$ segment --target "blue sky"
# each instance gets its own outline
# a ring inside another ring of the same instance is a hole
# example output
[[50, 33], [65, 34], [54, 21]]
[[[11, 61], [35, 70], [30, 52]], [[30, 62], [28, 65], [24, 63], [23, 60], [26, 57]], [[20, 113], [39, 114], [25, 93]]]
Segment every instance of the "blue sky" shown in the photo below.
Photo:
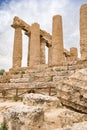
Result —
[[0, 0], [0, 5], [4, 3], [8, 3], [12, 0]]
[[[87, 0], [4, 0], [0, 0], [0, 69], [3, 68], [7, 70], [12, 67], [12, 56], [13, 48], [14, 34], [14, 30], [10, 25], [12, 24], [14, 16], [17, 16], [24, 20], [31, 25], [32, 23], [37, 22], [40, 24], [41, 29], [48, 31], [50, 34], [52, 31], [52, 17], [57, 14], [61, 15], [62, 16], [63, 24], [63, 37], [64, 47], [69, 50], [71, 46], [72, 47], [77, 47], [79, 51], [80, 40], [79, 35], [80, 31], [79, 30], [79, 23], [80, 9], [81, 5], [85, 3], [87, 4]], [[24, 31], [23, 33], [23, 66], [26, 66], [27, 58], [28, 39], [27, 36], [24, 35]], [[3, 3], [1, 2], [3, 1]]]

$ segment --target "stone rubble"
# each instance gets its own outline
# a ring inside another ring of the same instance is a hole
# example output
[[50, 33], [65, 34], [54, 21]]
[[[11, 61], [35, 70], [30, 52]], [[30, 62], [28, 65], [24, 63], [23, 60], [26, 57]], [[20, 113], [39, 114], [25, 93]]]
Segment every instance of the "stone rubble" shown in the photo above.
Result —
[[24, 129], [28, 130], [32, 130], [41, 129], [41, 128], [43, 125], [44, 117], [44, 113], [43, 109], [38, 107], [33, 106], [19, 105], [21, 106], [17, 105], [16, 107], [10, 108], [6, 111], [4, 113], [4, 117], [8, 126], [8, 129], [11, 130], [15, 130], [13, 129], [18, 130], [24, 130]]
[[58, 83], [57, 90], [57, 96], [63, 104], [76, 110], [87, 114], [87, 69], [82, 69], [78, 71], [71, 76], [65, 80], [63, 80], [59, 85]]
[[87, 122], [82, 122], [78, 123], [73, 124], [75, 125], [64, 127], [66, 128], [62, 128], [54, 129], [55, 130], [87, 130]]

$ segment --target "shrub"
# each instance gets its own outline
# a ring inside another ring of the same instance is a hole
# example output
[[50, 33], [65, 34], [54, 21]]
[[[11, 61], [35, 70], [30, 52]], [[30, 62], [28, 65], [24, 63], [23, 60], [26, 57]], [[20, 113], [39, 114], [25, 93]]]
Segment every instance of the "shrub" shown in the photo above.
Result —
[[19, 99], [20, 98], [16, 95], [14, 95], [13, 98], [14, 101], [18, 101]]
[[21, 71], [21, 74], [25, 74], [25, 71]]
[[0, 75], [4, 75], [2, 74], [6, 71], [3, 69], [0, 70]]
[[0, 130], [8, 130], [8, 128], [6, 122], [5, 121], [1, 123]]

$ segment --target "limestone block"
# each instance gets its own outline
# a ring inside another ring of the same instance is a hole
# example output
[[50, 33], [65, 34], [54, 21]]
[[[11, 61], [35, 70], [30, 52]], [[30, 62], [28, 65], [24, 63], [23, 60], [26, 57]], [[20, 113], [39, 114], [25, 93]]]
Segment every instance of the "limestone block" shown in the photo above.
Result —
[[58, 67], [53, 67], [52, 70], [53, 68], [53, 72], [54, 70], [59, 71], [66, 71], [67, 70], [67, 66], [62, 66]]
[[17, 79], [10, 79], [10, 82], [13, 83], [25, 83], [29, 82], [29, 78], [19, 78]]
[[86, 122], [75, 123], [74, 125], [65, 127], [63, 128], [53, 129], [56, 130], [87, 130], [87, 122], [85, 121]]
[[53, 82], [59, 82], [64, 79], [68, 77], [66, 76], [53, 76]]
[[63, 104], [76, 110], [84, 113], [87, 113], [87, 81], [86, 83], [87, 79], [87, 69], [83, 69], [76, 71], [73, 75], [63, 81], [59, 84], [58, 83], [57, 90], [57, 95], [59, 99], [60, 99]]
[[29, 78], [29, 73], [25, 73], [27, 74], [23, 74], [23, 78]]
[[23, 103], [26, 105], [33, 106], [39, 106], [44, 108], [45, 109], [52, 108], [56, 108], [60, 102], [59, 101], [56, 97], [50, 96], [40, 94], [36, 94], [30, 93], [32, 94], [26, 94], [23, 99]]
[[11, 75], [11, 78], [14, 79], [21, 78], [21, 74], [15, 74]]
[[70, 61], [77, 61], [78, 59], [78, 53], [77, 48], [73, 47], [71, 48], [70, 49]]
[[[49, 111], [45, 112], [45, 118], [47, 123], [48, 121], [48, 124], [51, 124], [52, 121], [55, 125], [53, 128], [64, 128], [68, 126], [71, 126], [75, 123], [83, 122], [87, 121], [87, 115], [86, 114], [82, 114], [68, 109], [61, 105], [60, 107], [56, 107], [58, 108], [54, 110], [52, 109]], [[47, 128], [52, 128], [50, 126]], [[53, 130], [55, 129], [50, 129]]]
[[26, 130], [24, 129], [29, 130], [38, 130], [43, 124], [44, 117], [44, 113], [42, 108], [32, 106], [20, 105], [21, 106], [17, 106], [12, 108], [7, 109], [4, 113], [4, 116], [6, 120], [7, 125], [8, 123], [9, 130]]

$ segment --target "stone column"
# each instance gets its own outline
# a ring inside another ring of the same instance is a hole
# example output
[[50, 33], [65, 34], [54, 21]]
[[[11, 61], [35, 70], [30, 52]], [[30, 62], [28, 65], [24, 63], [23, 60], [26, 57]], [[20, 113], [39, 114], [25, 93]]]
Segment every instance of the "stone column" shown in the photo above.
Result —
[[51, 66], [52, 64], [52, 46], [49, 46], [48, 49], [48, 66]]
[[43, 64], [45, 64], [45, 49], [46, 43], [44, 39], [42, 37], [41, 40], [41, 59], [40, 63]]
[[70, 56], [66, 56], [66, 62], [70, 62]]
[[53, 66], [62, 65], [63, 63], [64, 58], [63, 53], [64, 50], [63, 45], [63, 39], [62, 24], [62, 17], [58, 15], [57, 15], [53, 17], [52, 32], [52, 64]]
[[87, 4], [85, 4], [81, 6], [80, 13], [80, 45], [81, 59], [83, 60], [87, 59]]
[[40, 28], [38, 23], [34, 23], [33, 25], [32, 23], [31, 29], [31, 33], [30, 46], [30, 54], [29, 65], [31, 68], [36, 65], [39, 65], [40, 63]]
[[78, 53], [77, 48], [72, 47], [71, 49], [70, 47], [70, 61], [77, 61], [78, 57]]
[[15, 28], [14, 41], [13, 54], [13, 68], [20, 67], [21, 67], [22, 57], [22, 30], [20, 26], [13, 26], [15, 25], [11, 26]]
[[30, 56], [30, 44], [31, 38], [31, 34], [27, 34], [28, 38], [28, 53], [27, 62], [27, 66], [29, 66]]

